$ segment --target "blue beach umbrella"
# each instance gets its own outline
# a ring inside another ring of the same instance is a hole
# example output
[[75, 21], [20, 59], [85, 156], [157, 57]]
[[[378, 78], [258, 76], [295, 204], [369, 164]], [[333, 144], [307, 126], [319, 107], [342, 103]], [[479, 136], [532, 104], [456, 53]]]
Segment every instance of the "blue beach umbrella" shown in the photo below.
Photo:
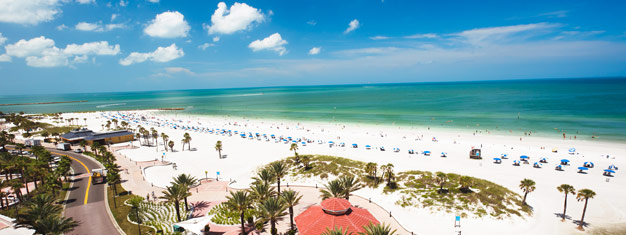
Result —
[[354, 143], [354, 144], [351, 145], [356, 148], [357, 146], [358, 145]]
[[513, 162], [514, 164], [518, 164], [521, 162], [518, 160], [514, 160]]
[[519, 157], [521, 158], [519, 159], [528, 159], [529, 157], [525, 155], [523, 155]]
[[586, 167], [578, 167], [579, 170], [584, 171], [584, 170], [588, 170], [588, 168]]
[[570, 153], [573, 153], [577, 150], [575, 148], [571, 148], [568, 150]]
[[594, 163], [592, 162], [584, 162], [584, 164], [582, 165], [593, 167], [594, 165]]
[[611, 173], [615, 173], [615, 171], [610, 169], [606, 169], [603, 171]]
[[493, 160], [497, 161], [501, 161], [503, 159], [499, 158], [493, 158]]
[[371, 148], [371, 146], [369, 145], [364, 146], [367, 148]]
[[334, 141], [328, 141], [329, 144], [334, 144]]
[[423, 154], [428, 155], [432, 153], [429, 151], [424, 151]]
[[610, 164], [612, 165], [609, 165], [608, 169], [612, 169], [617, 170], [618, 169], [614, 164]]

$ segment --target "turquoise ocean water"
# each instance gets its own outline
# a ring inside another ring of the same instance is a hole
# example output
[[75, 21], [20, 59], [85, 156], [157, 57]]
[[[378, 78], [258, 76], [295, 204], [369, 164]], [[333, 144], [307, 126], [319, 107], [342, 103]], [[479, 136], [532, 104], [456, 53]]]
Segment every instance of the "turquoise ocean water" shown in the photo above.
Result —
[[626, 79], [561, 79], [433, 83], [381, 84], [256, 88], [161, 91], [17, 96], [0, 96], [0, 104], [86, 100], [89, 102], [36, 105], [0, 106], [0, 111], [5, 112], [47, 113], [58, 112], [164, 108], [186, 108], [182, 113], [205, 115], [228, 115], [280, 119], [369, 123], [373, 124], [427, 126], [435, 128], [461, 128], [473, 130], [486, 130], [507, 135], [511, 129], [517, 136], [521, 132], [531, 130], [546, 136], [561, 136], [563, 131], [568, 135], [576, 135], [580, 138], [591, 139], [592, 135], [599, 136], [598, 140], [626, 141]]

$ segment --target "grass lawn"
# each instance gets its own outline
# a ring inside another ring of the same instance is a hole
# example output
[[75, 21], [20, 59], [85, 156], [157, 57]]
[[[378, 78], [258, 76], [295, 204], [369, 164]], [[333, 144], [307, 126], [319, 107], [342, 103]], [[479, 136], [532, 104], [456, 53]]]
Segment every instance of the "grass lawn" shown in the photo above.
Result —
[[[108, 201], [111, 211], [115, 219], [120, 227], [126, 234], [131, 235], [139, 235], [138, 228], [136, 224], [131, 223], [127, 220], [127, 216], [131, 209], [131, 207], [124, 205], [124, 201], [131, 198], [133, 195], [127, 193], [127, 192], [120, 184], [116, 184], [117, 191], [120, 196], [115, 198], [117, 204], [117, 208], [114, 204], [113, 194], [115, 194], [111, 188], [107, 189], [107, 193]], [[141, 234], [155, 234], [155, 232], [151, 227], [141, 226]]]

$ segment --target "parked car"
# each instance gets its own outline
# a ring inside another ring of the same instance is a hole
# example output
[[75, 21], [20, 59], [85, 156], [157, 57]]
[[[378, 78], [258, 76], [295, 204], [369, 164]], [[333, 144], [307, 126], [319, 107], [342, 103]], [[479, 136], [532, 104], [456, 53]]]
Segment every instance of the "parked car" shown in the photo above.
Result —
[[82, 149], [78, 148], [73, 151], [76, 153], [81, 153], [84, 151]]

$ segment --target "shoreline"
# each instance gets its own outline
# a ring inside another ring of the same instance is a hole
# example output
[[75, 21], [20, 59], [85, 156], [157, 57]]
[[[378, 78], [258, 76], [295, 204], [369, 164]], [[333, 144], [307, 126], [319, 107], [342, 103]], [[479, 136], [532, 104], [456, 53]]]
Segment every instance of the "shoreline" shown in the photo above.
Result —
[[4, 104], [0, 104], [0, 106], [12, 106], [31, 105], [39, 105], [54, 104], [73, 103], [80, 103], [89, 102], [86, 100], [80, 100], [78, 101], [68, 101], [50, 102], [40, 102], [26, 103], [22, 103]]

